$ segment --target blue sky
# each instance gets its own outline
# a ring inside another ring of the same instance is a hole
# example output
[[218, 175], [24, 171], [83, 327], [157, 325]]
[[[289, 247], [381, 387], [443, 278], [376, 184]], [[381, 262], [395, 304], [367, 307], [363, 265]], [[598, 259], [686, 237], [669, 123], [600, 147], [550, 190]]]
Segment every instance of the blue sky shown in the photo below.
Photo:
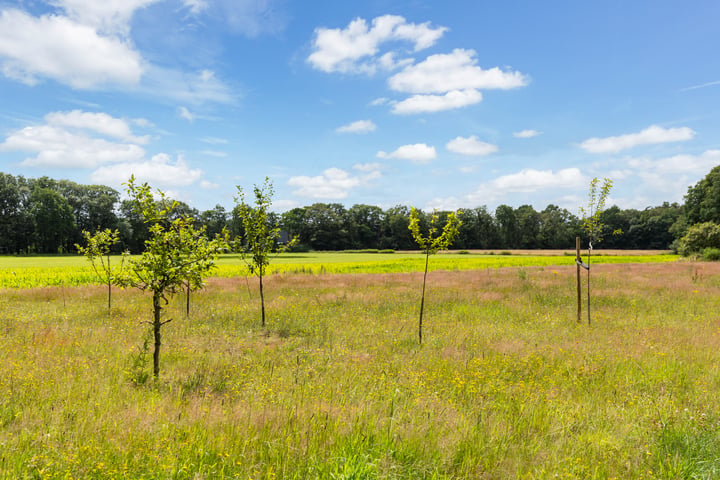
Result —
[[248, 190], [269, 176], [275, 185], [274, 207], [280, 211], [317, 202], [362, 203], [388, 208], [400, 204], [428, 209], [530, 204], [539, 210], [552, 203], [576, 212], [585, 203], [590, 178], [607, 176], [614, 181], [610, 204], [638, 209], [681, 200], [687, 189], [720, 163], [720, 63], [718, 59], [720, 3], [712, 0], [649, 0], [592, 2], [372, 0], [362, 2], [275, 0], [0, 0], [0, 171], [30, 177], [46, 176], [108, 185], [120, 190], [130, 174], [203, 211], [219, 204], [231, 209], [237, 184]]

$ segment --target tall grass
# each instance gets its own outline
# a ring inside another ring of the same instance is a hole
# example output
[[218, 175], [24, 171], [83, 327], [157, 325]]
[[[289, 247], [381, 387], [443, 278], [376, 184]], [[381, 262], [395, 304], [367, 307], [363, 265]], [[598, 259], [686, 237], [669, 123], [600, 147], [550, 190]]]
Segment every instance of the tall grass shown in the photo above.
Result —
[[5, 356], [0, 372], [0, 478], [490, 478], [715, 478], [720, 470], [720, 308], [720, 264], [595, 265], [593, 327], [575, 323], [574, 267], [534, 267], [436, 272], [430, 273], [425, 345], [417, 347], [414, 328], [421, 273], [314, 275], [277, 274], [267, 279], [268, 329], [259, 329], [256, 285], [241, 279], [217, 278], [195, 296], [193, 314], [185, 320], [181, 298], [170, 305], [168, 315], [176, 319], [166, 328], [161, 381], [132, 382], [133, 364], [147, 327], [139, 323], [150, 316], [150, 298], [134, 292], [120, 291], [108, 320], [102, 286], [3, 290], [0, 299], [0, 347]]

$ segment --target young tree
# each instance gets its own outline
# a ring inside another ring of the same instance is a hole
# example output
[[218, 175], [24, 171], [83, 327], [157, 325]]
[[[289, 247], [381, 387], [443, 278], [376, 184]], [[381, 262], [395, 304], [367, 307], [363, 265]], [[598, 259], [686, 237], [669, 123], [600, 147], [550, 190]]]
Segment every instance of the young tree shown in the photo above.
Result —
[[582, 215], [583, 228], [586, 232], [588, 237], [588, 251], [587, 264], [582, 265], [587, 271], [587, 304], [588, 324], [591, 324], [590, 305], [590, 268], [591, 254], [593, 247], [593, 242], [600, 243], [603, 238], [603, 228], [604, 224], [601, 221], [601, 216], [605, 208], [605, 204], [612, 188], [612, 180], [604, 177], [602, 185], [597, 177], [591, 180], [589, 189], [588, 204], [587, 208], [580, 206], [580, 211]]
[[410, 216], [410, 222], [408, 227], [415, 241], [425, 254], [426, 258], [423, 281], [418, 330], [419, 339], [419, 343], [422, 344], [422, 326], [426, 285], [426, 281], [430, 254], [435, 254], [439, 250], [448, 249], [458, 234], [461, 222], [455, 212], [450, 212], [447, 217], [442, 233], [438, 235], [439, 215], [434, 211], [430, 219], [429, 231], [426, 237], [422, 235], [420, 225], [420, 213], [417, 209], [412, 208]]
[[[76, 245], [79, 254], [84, 255], [91, 264], [96, 274], [107, 287], [108, 297], [108, 314], [110, 313], [111, 307], [111, 289], [114, 278], [115, 271], [111, 265], [111, 258], [110, 254], [113, 245], [119, 243], [120, 239], [118, 230], [103, 229], [105, 230], [99, 230], [93, 235], [89, 232], [83, 229], [82, 234], [85, 240], [86, 246]], [[119, 269], [122, 270], [122, 262]]]
[[264, 300], [263, 279], [266, 269], [270, 262], [270, 255], [275, 249], [278, 253], [289, 248], [296, 242], [296, 237], [280, 248], [276, 245], [280, 235], [280, 228], [270, 224], [268, 217], [268, 212], [274, 190], [270, 180], [267, 176], [262, 187], [254, 186], [254, 207], [245, 203], [245, 194], [241, 187], [237, 186], [238, 195], [235, 199], [237, 206], [237, 211], [242, 222], [244, 235], [236, 237], [233, 246], [235, 250], [241, 252], [251, 274], [256, 275], [259, 280], [259, 288], [261, 303], [261, 326], [265, 328], [266, 320]]
[[178, 203], [166, 198], [163, 192], [157, 191], [158, 198], [157, 202], [148, 183], [137, 185], [132, 175], [126, 186], [135, 210], [149, 226], [150, 237], [145, 242], [145, 250], [139, 257], [130, 259], [124, 275], [120, 279], [120, 284], [151, 292], [153, 296], [153, 321], [148, 322], [151, 326], [154, 340], [153, 363], [154, 378], [159, 378], [159, 359], [161, 343], [161, 327], [173, 320], [161, 318], [163, 308], [169, 301], [169, 297], [181, 288], [186, 280], [198, 288], [212, 268], [218, 255], [227, 245], [223, 237], [217, 236], [211, 240], [206, 239], [203, 228], [195, 229], [191, 216], [173, 215]]

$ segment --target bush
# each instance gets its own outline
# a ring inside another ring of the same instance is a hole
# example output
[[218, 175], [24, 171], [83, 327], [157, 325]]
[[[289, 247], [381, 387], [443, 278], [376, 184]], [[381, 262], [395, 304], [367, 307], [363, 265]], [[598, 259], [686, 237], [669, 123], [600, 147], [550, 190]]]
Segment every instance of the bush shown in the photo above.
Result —
[[461, 250], [456, 253], [460, 254], [464, 254], [462, 255], [469, 254], [470, 254], [470, 252], [466, 250]]
[[384, 254], [394, 254], [395, 252], [395, 250], [391, 249], [383, 249], [379, 251], [379, 253]]
[[300, 253], [307, 253], [311, 251], [311, 247], [309, 245], [301, 243], [297, 243], [291, 247], [286, 250], [287, 252]]
[[706, 222], [694, 225], [689, 228], [685, 236], [681, 238], [677, 245], [677, 249], [678, 253], [684, 256], [688, 256], [692, 254], [698, 254], [709, 248], [720, 248], [720, 226], [712, 222]]
[[704, 260], [709, 261], [720, 261], [720, 248], [708, 247], [703, 250], [703, 252], [702, 256]]

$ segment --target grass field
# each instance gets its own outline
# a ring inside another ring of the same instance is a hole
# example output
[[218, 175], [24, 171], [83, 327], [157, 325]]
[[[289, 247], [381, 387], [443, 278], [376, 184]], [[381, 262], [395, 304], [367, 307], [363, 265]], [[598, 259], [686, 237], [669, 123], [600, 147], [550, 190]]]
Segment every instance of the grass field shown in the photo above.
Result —
[[190, 318], [185, 318], [182, 297], [167, 306], [172, 322], [165, 327], [160, 381], [135, 382], [150, 366], [137, 360], [151, 312], [150, 298], [133, 291], [117, 291], [109, 317], [102, 286], [51, 287], [3, 289], [0, 296], [0, 344], [5, 360], [0, 363], [0, 478], [252, 478], [256, 479], [465, 478], [497, 479], [594, 478], [719, 478], [720, 471], [720, 263], [673, 262], [594, 265], [592, 325], [575, 322], [575, 265], [437, 270], [429, 275], [423, 347], [418, 347], [416, 329], [422, 273], [276, 274], [266, 280], [268, 327], [260, 329], [256, 281], [243, 278], [215, 278], [194, 297]]

